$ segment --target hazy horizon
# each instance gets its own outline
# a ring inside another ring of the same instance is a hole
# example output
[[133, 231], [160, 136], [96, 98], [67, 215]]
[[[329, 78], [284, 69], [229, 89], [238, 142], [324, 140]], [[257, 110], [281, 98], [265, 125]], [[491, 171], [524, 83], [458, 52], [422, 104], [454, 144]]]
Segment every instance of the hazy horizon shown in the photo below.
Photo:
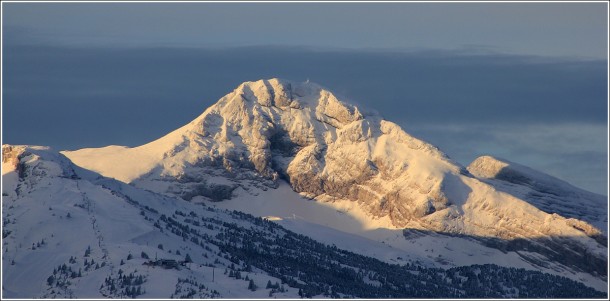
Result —
[[[3, 143], [44, 144], [61, 150], [114, 144], [134, 146], [154, 140], [188, 122], [243, 81], [277, 77], [299, 81], [312, 80], [357, 104], [379, 111], [384, 117], [401, 125], [408, 132], [439, 147], [464, 166], [480, 155], [494, 155], [532, 167], [589, 190], [607, 195], [607, 14], [603, 3], [455, 4], [398, 3], [390, 4], [203, 4], [135, 4], [3, 3]], [[180, 22], [158, 24], [172, 18]]]

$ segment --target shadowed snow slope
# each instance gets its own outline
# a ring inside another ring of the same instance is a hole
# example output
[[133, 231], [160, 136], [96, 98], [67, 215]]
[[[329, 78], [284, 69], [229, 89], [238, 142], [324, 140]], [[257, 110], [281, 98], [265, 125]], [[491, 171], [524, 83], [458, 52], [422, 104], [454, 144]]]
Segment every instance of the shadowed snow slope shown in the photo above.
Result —
[[[600, 231], [607, 223], [606, 211], [579, 210], [588, 206], [592, 194], [574, 193], [569, 200], [576, 204], [573, 212], [562, 198], [546, 198], [540, 203], [524, 191], [476, 177], [486, 177], [481, 169], [473, 169], [475, 177], [432, 145], [412, 137], [395, 124], [375, 114], [365, 114], [356, 107], [339, 100], [332, 93], [313, 83], [299, 83], [276, 79], [243, 83], [190, 123], [160, 139], [139, 147], [129, 148], [116, 146], [62, 152], [79, 166], [151, 191], [179, 197], [192, 202], [227, 200], [237, 195], [256, 195], [277, 187], [279, 178], [285, 179], [293, 190], [308, 198], [333, 206], [349, 202], [358, 210], [361, 223], [389, 229], [410, 228], [445, 233], [531, 242], [532, 246], [543, 244], [543, 248], [531, 248], [536, 252], [579, 270], [606, 277], [605, 269], [594, 268], [600, 264], [607, 265], [606, 235]], [[545, 193], [563, 195], [575, 189], [567, 185], [543, 185]], [[245, 196], [242, 209], [247, 212], [250, 205]], [[539, 238], [548, 238], [554, 242], [546, 244]], [[533, 178], [546, 179], [537, 172]]]

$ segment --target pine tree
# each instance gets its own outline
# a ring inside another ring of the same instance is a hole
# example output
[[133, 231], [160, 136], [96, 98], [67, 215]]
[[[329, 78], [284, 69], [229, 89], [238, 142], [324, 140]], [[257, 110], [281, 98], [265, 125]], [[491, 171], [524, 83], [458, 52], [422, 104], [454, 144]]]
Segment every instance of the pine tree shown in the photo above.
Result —
[[87, 249], [86, 249], [84, 257], [88, 257], [90, 255], [91, 251], [91, 249], [89, 245]]
[[48, 277], [47, 280], [48, 285], [51, 286], [53, 285], [55, 281], [55, 277], [52, 275]]
[[249, 284], [248, 289], [252, 291], [256, 291], [257, 287], [254, 283], [255, 282], [251, 279], [249, 282]]
[[192, 263], [193, 262], [189, 254], [187, 253], [185, 257], [185, 262], [190, 263]]
[[142, 250], [141, 257], [141, 258], [145, 259], [149, 259], [149, 256], [143, 251]]
[[133, 259], [133, 255], [130, 253], [129, 252], [127, 259], [128, 260], [129, 260]]
[[266, 287], [266, 289], [272, 288], [272, 285], [270, 280], [268, 280]]

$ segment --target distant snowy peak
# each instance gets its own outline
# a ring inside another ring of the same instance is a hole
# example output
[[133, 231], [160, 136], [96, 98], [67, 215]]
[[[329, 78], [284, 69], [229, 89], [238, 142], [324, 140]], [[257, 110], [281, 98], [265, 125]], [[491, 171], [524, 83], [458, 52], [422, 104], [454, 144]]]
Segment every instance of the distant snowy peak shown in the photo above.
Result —
[[247, 190], [251, 187], [275, 187], [279, 178], [286, 178], [294, 190], [309, 197], [329, 200], [345, 198], [360, 202], [376, 217], [390, 216], [397, 226], [404, 226], [410, 216], [422, 216], [447, 207], [449, 203], [443, 191], [445, 175], [465, 173], [465, 168], [452, 161], [437, 148], [406, 133], [397, 125], [374, 114], [362, 114], [357, 107], [341, 101], [332, 93], [313, 83], [299, 83], [276, 79], [242, 83], [189, 124], [151, 143], [135, 148], [112, 147], [63, 152], [77, 164], [114, 178], [158, 192], [177, 195], [188, 200], [198, 197], [220, 200], [228, 198], [238, 186]]
[[[184, 182], [202, 183], [201, 168], [219, 167], [237, 177], [255, 180], [252, 185], [267, 181], [272, 188], [280, 177], [288, 179], [294, 190], [312, 198], [347, 198], [364, 203], [378, 217], [390, 215], [397, 225], [404, 225], [406, 216], [421, 216], [447, 206], [442, 190], [444, 173], [458, 174], [466, 170], [452, 161], [434, 146], [412, 137], [395, 124], [373, 114], [364, 115], [357, 107], [341, 101], [332, 93], [313, 83], [299, 83], [276, 79], [244, 83], [222, 98], [184, 129], [185, 141], [166, 153], [160, 175], [179, 178]], [[193, 184], [169, 189], [188, 199], [198, 195], [208, 196], [210, 187], [193, 189]], [[216, 183], [213, 189], [223, 194], [238, 185]], [[248, 171], [256, 171], [248, 177]]]
[[499, 190], [506, 191], [529, 202], [540, 209], [548, 213], [557, 213], [563, 216], [580, 219], [588, 222], [605, 232], [607, 227], [607, 211], [608, 201], [607, 197], [583, 190], [557, 178], [530, 168], [510, 161], [489, 156], [483, 156], [474, 160], [467, 168], [471, 174], [491, 184]]
[[[413, 149], [421, 149], [441, 159], [447, 159], [446, 155], [442, 153], [435, 147], [412, 137], [403, 131], [400, 127], [373, 114], [365, 117], [357, 107], [341, 101], [332, 93], [311, 82], [301, 83], [275, 79], [243, 83], [231, 93], [225, 96], [191, 123], [189, 140], [198, 140], [202, 137], [211, 137], [230, 147], [246, 147], [250, 149], [273, 149], [277, 147], [284, 148], [289, 144], [296, 148], [310, 146], [314, 144], [325, 146], [331, 144], [360, 142], [384, 135], [388, 135]], [[200, 138], [192, 134], [201, 134]]]

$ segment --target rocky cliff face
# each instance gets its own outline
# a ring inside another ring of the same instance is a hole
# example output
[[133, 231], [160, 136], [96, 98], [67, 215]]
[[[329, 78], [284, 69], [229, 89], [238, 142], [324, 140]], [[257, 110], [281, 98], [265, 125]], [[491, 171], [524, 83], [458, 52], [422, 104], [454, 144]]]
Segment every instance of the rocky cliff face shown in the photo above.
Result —
[[25, 147], [16, 146], [8, 145], [2, 145], [2, 162], [3, 174], [5, 169], [7, 170], [16, 170], [19, 177], [23, 177], [23, 167], [20, 163], [20, 156], [22, 156], [25, 150]]
[[[136, 148], [113, 147], [64, 152], [72, 161], [81, 166], [149, 190], [178, 196], [191, 201], [209, 200], [220, 201], [231, 197], [237, 188], [254, 193], [275, 187], [279, 179], [285, 179], [295, 191], [318, 201], [331, 203], [337, 200], [348, 200], [356, 203], [371, 219], [390, 218], [393, 228], [412, 228], [451, 234], [516, 241], [526, 240], [529, 246], [548, 245], [539, 237], [557, 237], [562, 243], [552, 243], [553, 249], [567, 259], [575, 249], [588, 251], [581, 260], [589, 262], [607, 262], [604, 235], [582, 215], [565, 214], [565, 210], [546, 210], [519, 193], [494, 184], [487, 180], [500, 164], [496, 162], [479, 162], [471, 166], [470, 172], [450, 159], [435, 147], [411, 136], [394, 123], [384, 120], [376, 114], [365, 114], [356, 107], [338, 100], [332, 93], [315, 84], [272, 79], [243, 83], [190, 123], [158, 140]], [[520, 173], [508, 172], [499, 179], [520, 185], [529, 181]], [[551, 198], [547, 207], [554, 205]]]

